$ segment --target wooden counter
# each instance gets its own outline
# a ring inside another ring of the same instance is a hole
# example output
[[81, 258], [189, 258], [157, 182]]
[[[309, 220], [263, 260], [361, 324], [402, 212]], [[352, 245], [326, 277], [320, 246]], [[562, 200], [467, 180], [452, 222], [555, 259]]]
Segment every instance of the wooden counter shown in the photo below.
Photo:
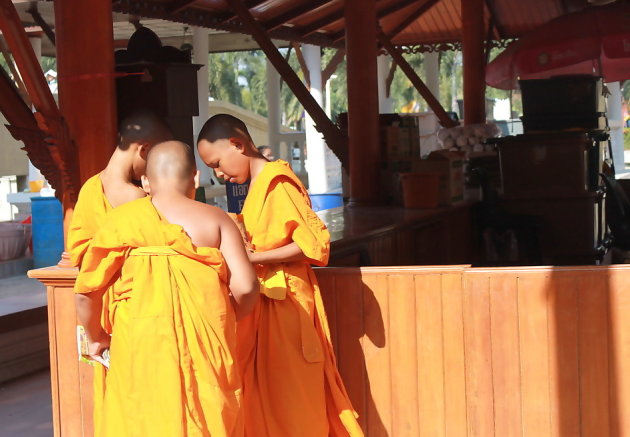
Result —
[[406, 209], [399, 207], [341, 207], [317, 212], [331, 233], [331, 258], [329, 263], [330, 267], [352, 266], [440, 265], [451, 264], [467, 264], [471, 262], [471, 223], [470, 204], [463, 203], [455, 206], [432, 209]]

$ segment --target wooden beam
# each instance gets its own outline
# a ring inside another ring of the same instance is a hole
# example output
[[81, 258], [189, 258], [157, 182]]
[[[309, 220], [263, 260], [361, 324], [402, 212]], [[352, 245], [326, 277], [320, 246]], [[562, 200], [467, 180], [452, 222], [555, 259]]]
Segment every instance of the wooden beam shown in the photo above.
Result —
[[452, 127], [458, 124], [450, 118], [440, 103], [426, 86], [421, 79], [416, 73], [413, 68], [404, 58], [402, 54], [393, 44], [387, 35], [380, 31], [378, 31], [378, 38], [383, 47], [387, 50], [391, 57], [406, 75], [420, 94], [425, 100], [440, 122], [445, 127]]
[[310, 89], [310, 72], [305, 61], [301, 48], [300, 44], [296, 42], [292, 42], [291, 45], [294, 49], [301, 69], [303, 73], [305, 82], [308, 88]]
[[[76, 199], [80, 185], [76, 157], [76, 148], [71, 138], [67, 124], [60, 112], [46, 81], [40, 65], [27, 36], [17, 12], [11, 0], [0, 0], [0, 28], [14, 58], [31, 101], [36, 111], [35, 116], [39, 129], [46, 133], [46, 142], [52, 161], [46, 165], [53, 165], [58, 179], [49, 180], [50, 183], [59, 183], [55, 187], [57, 197], [63, 199], [65, 207], [71, 208]], [[86, 104], [79, 98], [81, 107]]]
[[348, 170], [348, 154], [347, 139], [329, 118], [321, 107], [315, 100], [274, 44], [260, 23], [256, 21], [248, 9], [241, 0], [225, 0], [243, 23], [245, 27], [257, 42], [269, 60], [290, 88], [314, 121], [316, 129], [322, 133], [327, 144], [340, 160], [343, 166]]
[[422, 15], [432, 8], [432, 7], [441, 0], [426, 0], [418, 9], [408, 16], [401, 21], [393, 30], [388, 33], [389, 38], [392, 39], [396, 37], [400, 33], [415, 21], [419, 19]]
[[171, 13], [176, 14], [183, 11], [188, 8], [194, 5], [197, 1], [198, 0], [178, 0], [169, 4], [169, 9]]
[[326, 83], [334, 73], [343, 60], [345, 56], [345, 49], [338, 49], [327, 65], [322, 72], [322, 84], [325, 85]]
[[507, 34], [499, 19], [496, 7], [495, 0], [486, 0], [485, 3], [490, 15], [490, 19], [494, 25], [494, 27], [498, 35], [499, 39], [505, 38]]
[[331, 24], [344, 18], [344, 6], [327, 15], [317, 20], [310, 24], [299, 29], [301, 37], [306, 37], [316, 32], [323, 27]]
[[24, 84], [16, 67], [10, 51], [6, 44], [5, 40], [2, 38], [0, 38], [0, 52], [2, 52], [4, 58], [10, 71], [13, 76], [13, 80], [17, 86], [18, 91], [22, 98], [25, 103], [29, 106], [33, 105], [32, 104], [28, 95], [28, 92]]
[[390, 99], [391, 93], [391, 86], [393, 82], [394, 77], [397, 66], [396, 62], [392, 62], [390, 68], [385, 84], [386, 86], [386, 97]]
[[32, 2], [30, 7], [26, 12], [30, 14], [37, 25], [41, 27], [43, 31], [54, 47], [55, 43], [55, 36], [54, 32], [50, 26], [43, 18], [39, 12], [37, 8], [37, 2]]
[[331, 0], [313, 0], [313, 1], [302, 3], [283, 13], [269, 20], [262, 23], [268, 32], [272, 31], [301, 16], [307, 13], [331, 2]]
[[[257, 6], [266, 2], [268, 0], [245, 0], [245, 6], [249, 9], [253, 8]], [[222, 19], [221, 24], [225, 24], [239, 17], [235, 14], [230, 14], [228, 15]]]

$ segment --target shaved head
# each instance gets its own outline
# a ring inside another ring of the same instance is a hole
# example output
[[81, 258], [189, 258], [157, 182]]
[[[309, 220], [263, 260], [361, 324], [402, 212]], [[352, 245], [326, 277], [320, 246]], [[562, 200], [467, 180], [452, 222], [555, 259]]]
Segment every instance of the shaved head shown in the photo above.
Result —
[[234, 137], [245, 139], [252, 143], [252, 139], [244, 122], [234, 116], [227, 114], [217, 114], [206, 121], [199, 134], [198, 141], [205, 140], [211, 143], [221, 139], [228, 139]]
[[127, 150], [131, 144], [136, 143], [153, 145], [161, 142], [168, 141], [173, 139], [173, 135], [170, 129], [163, 119], [159, 117], [154, 113], [149, 111], [137, 111], [125, 118], [121, 123], [119, 129], [118, 148], [122, 150]]
[[178, 141], [166, 141], [153, 146], [149, 152], [147, 160], [147, 168], [146, 175], [152, 185], [155, 181], [168, 180], [185, 185], [191, 181], [195, 174], [196, 170], [195, 159], [193, 149], [185, 143]]

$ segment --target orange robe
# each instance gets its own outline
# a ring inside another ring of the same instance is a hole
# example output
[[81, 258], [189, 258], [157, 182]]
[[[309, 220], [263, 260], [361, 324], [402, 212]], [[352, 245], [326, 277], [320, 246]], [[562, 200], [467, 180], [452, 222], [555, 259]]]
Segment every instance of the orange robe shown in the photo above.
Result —
[[285, 161], [274, 161], [266, 164], [251, 186], [242, 211], [242, 219], [248, 237], [255, 251], [266, 251], [295, 242], [309, 259], [308, 261], [261, 265], [255, 266], [261, 285], [262, 298], [252, 314], [238, 323], [238, 357], [243, 379], [246, 437], [292, 437], [359, 436], [363, 435], [337, 369], [327, 321], [316, 277], [309, 263], [321, 266], [328, 264], [330, 237], [327, 229], [310, 207], [310, 201], [306, 190]]
[[75, 287], [76, 293], [87, 293], [106, 288], [114, 282], [112, 301], [113, 311], [109, 311], [112, 339], [110, 350], [110, 369], [107, 374], [101, 421], [94, 435], [116, 437], [177, 436], [243, 436], [243, 424], [240, 402], [241, 382], [234, 358], [236, 343], [236, 320], [228, 295], [226, 266], [219, 250], [215, 248], [196, 248], [181, 226], [170, 224], [160, 216], [148, 197], [119, 206], [108, 217], [107, 223], [96, 233], [84, 258]]
[[100, 174], [96, 174], [87, 180], [83, 185], [78, 196], [78, 200], [73, 212], [72, 219], [68, 232], [67, 241], [67, 249], [73, 266], [80, 266], [86, 251], [92, 238], [105, 221], [106, 215], [113, 209], [109, 202], [105, 196], [103, 186], [100, 178]]
[[[67, 237], [67, 249], [72, 265], [80, 267], [85, 254], [94, 235], [105, 222], [107, 214], [113, 209], [105, 195], [99, 173], [88, 179], [81, 188], [73, 214]], [[105, 369], [101, 366], [94, 366], [93, 384], [94, 420], [95, 427], [99, 427], [100, 419], [99, 413], [102, 409], [102, 404], [105, 388]], [[109, 307], [109, 293], [105, 293], [103, 300], [105, 309]], [[111, 333], [111, 328], [106, 324], [106, 316], [102, 322], [106, 332]]]

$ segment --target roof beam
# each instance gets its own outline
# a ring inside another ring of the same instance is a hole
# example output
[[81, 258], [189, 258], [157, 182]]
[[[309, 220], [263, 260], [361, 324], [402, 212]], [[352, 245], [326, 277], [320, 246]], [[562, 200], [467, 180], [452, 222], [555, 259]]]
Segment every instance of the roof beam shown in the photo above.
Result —
[[299, 17], [309, 12], [327, 4], [332, 0], [315, 0], [297, 6], [263, 23], [268, 32], [274, 30]]
[[[168, 11], [168, 3], [147, 0], [141, 2], [133, 0], [119, 0], [112, 4], [112, 11], [139, 16], [146, 18], [162, 19], [180, 23], [184, 23], [193, 26], [205, 27], [239, 33], [248, 33], [242, 29], [244, 25], [236, 20], [226, 20], [226, 18], [230, 18], [229, 13], [220, 18], [216, 14], [205, 10], [188, 8], [174, 15]], [[281, 40], [292, 41], [297, 41], [327, 47], [332, 46], [332, 42], [328, 36], [323, 34], [315, 34], [307, 38], [302, 38], [297, 29], [290, 27], [281, 27], [268, 34], [273, 38]]]
[[198, 0], [176, 0], [170, 7], [169, 5], [169, 10], [172, 14], [176, 14], [188, 8], [194, 4]]
[[486, 0], [485, 3], [490, 15], [490, 20], [493, 24], [496, 31], [498, 33], [499, 39], [504, 39], [507, 34], [504, 27], [503, 27], [498, 18], [498, 14], [496, 9], [495, 0]]
[[418, 9], [408, 16], [392, 30], [392, 31], [388, 33], [389, 38], [393, 39], [400, 33], [415, 21], [417, 20], [437, 3], [441, 0], [426, 0]]
[[26, 12], [30, 14], [37, 25], [41, 27], [43, 31], [54, 47], [55, 43], [55, 36], [54, 32], [50, 26], [43, 18], [39, 12], [37, 6], [37, 2], [32, 2], [30, 7]]
[[329, 118], [322, 108], [313, 97], [294, 71], [273, 43], [271, 39], [262, 26], [252, 15], [242, 0], [225, 0], [238, 17], [244, 26], [257, 42], [269, 60], [293, 92], [313, 120], [317, 130], [322, 133], [327, 144], [340, 160], [344, 168], [348, 169], [348, 139]]
[[[261, 4], [266, 2], [268, 0], [245, 0], [244, 2], [244, 6], [248, 9], [250, 9], [255, 7]], [[222, 20], [222, 23], [226, 23], [231, 21], [238, 17], [239, 16], [235, 14], [231, 14], [227, 16]]]
[[457, 123], [450, 118], [440, 103], [431, 92], [414, 70], [412, 66], [406, 61], [401, 53], [393, 44], [390, 38], [381, 31], [378, 31], [378, 38], [383, 47], [386, 49], [394, 61], [406, 75], [437, 117], [440, 123], [445, 127], [453, 127]]
[[345, 56], [345, 49], [338, 49], [333, 57], [332, 57], [327, 65], [322, 72], [322, 83], [325, 84], [330, 78], [334, 73], [343, 60]]
[[295, 50], [299, 65], [302, 70], [307, 87], [310, 89], [311, 86], [310, 81], [310, 71], [308, 68], [301, 49], [301, 45], [296, 42], [292, 42], [291, 45]]
[[339, 20], [344, 18], [344, 9], [343, 4], [340, 8], [329, 14], [300, 29], [300, 35], [304, 37], [308, 36], [314, 33], [321, 28], [331, 24]]

